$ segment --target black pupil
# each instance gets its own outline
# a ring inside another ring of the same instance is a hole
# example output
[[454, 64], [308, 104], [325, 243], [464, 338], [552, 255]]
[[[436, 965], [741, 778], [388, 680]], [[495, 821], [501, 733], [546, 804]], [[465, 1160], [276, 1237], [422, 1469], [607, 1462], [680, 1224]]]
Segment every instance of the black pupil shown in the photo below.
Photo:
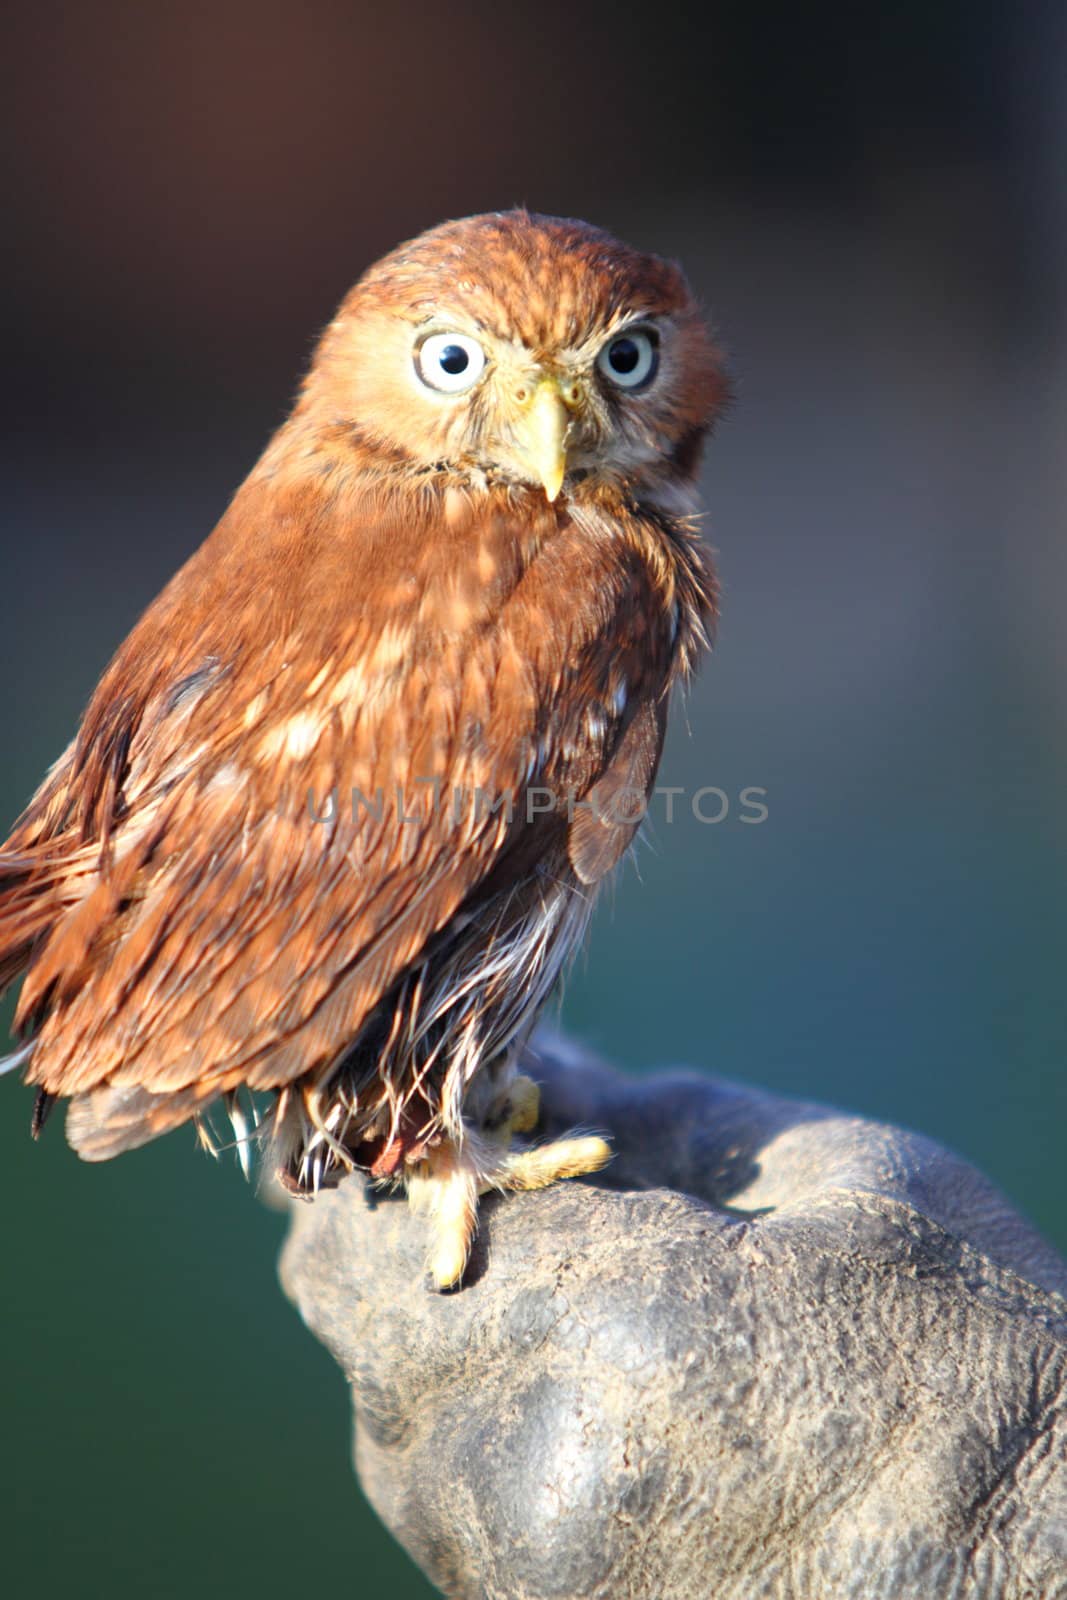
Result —
[[470, 358], [468, 352], [461, 346], [453, 344], [445, 347], [439, 358], [441, 368], [450, 375], [456, 376], [461, 374], [469, 367]]
[[641, 349], [636, 341], [624, 336], [612, 344], [609, 355], [609, 361], [613, 370], [621, 375], [629, 375], [636, 369], [641, 357]]

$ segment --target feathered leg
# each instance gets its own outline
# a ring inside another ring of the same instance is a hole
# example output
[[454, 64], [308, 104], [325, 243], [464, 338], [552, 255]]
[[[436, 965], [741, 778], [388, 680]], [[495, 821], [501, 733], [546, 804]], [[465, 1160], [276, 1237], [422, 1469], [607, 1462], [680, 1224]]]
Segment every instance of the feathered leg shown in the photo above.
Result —
[[511, 1135], [531, 1131], [538, 1121], [540, 1096], [534, 1081], [519, 1075], [509, 1085], [509, 1113], [488, 1136], [465, 1128], [462, 1138], [443, 1141], [404, 1174], [410, 1208], [430, 1220], [433, 1233], [429, 1269], [436, 1288], [443, 1290], [458, 1284], [464, 1273], [477, 1227], [478, 1198], [489, 1191], [529, 1191], [546, 1187], [561, 1179], [585, 1175], [601, 1169], [612, 1156], [608, 1141], [597, 1135], [578, 1135], [528, 1149], [510, 1150]]

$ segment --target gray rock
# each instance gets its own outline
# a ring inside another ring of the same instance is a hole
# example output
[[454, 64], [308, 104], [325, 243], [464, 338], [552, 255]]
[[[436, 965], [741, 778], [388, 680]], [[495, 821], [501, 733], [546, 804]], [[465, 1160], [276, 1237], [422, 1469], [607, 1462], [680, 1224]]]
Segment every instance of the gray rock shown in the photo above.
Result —
[[619, 1155], [600, 1179], [482, 1203], [482, 1229], [464, 1288], [440, 1297], [424, 1283], [425, 1227], [399, 1200], [370, 1193], [357, 1178], [295, 1211], [281, 1266], [285, 1289], [345, 1371], [353, 1392], [357, 1473], [382, 1519], [445, 1595], [476, 1600], [1024, 1600], [1067, 1596], [1067, 1268], [978, 1173], [925, 1138], [692, 1074], [624, 1079], [558, 1040], [543, 1040], [531, 1071], [543, 1084], [547, 1134], [577, 1125], [609, 1130]]

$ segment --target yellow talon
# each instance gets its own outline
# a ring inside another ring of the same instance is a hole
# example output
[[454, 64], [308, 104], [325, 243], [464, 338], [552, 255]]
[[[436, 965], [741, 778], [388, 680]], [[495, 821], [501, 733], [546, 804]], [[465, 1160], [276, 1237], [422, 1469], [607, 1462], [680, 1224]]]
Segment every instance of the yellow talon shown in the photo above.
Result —
[[[499, 1145], [471, 1135], [460, 1145], [444, 1141], [408, 1170], [405, 1177], [410, 1209], [429, 1218], [433, 1237], [428, 1268], [436, 1288], [443, 1291], [456, 1285], [463, 1278], [477, 1226], [478, 1197], [490, 1191], [530, 1191], [545, 1188], [557, 1181], [598, 1171], [612, 1158], [608, 1141], [597, 1135], [577, 1136], [526, 1149], [501, 1151]], [[523, 1086], [513, 1098], [514, 1118], [510, 1126], [532, 1127], [536, 1121], [540, 1094], [530, 1079], [518, 1079], [515, 1084]]]
[[519, 1074], [513, 1081], [509, 1089], [510, 1115], [506, 1124], [509, 1134], [522, 1134], [530, 1132], [536, 1127], [540, 1114], [540, 1091], [538, 1086], [531, 1078]]
[[606, 1140], [598, 1136], [584, 1136], [560, 1140], [550, 1144], [508, 1154], [497, 1186], [516, 1191], [529, 1191], [546, 1187], [559, 1180], [580, 1176], [600, 1170], [611, 1159], [612, 1151]]

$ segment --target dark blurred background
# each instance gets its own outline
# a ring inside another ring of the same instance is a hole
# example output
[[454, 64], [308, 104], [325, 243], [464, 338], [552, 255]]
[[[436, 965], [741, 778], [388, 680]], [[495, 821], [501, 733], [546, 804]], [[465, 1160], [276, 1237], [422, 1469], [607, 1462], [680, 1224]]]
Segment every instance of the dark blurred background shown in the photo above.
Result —
[[[664, 819], [604, 910], [563, 1006], [567, 1024], [630, 1069], [679, 1061], [921, 1128], [975, 1160], [1060, 1246], [1067, 1246], [1065, 954], [1067, 946], [1065, 553], [1067, 349], [1067, 29], [1063, 7], [910, 0], [892, 7], [572, 4], [219, 4], [8, 7], [0, 114], [7, 179], [0, 717], [5, 735], [0, 808], [10, 821], [66, 740], [106, 659], [145, 604], [210, 527], [285, 409], [316, 332], [352, 278], [390, 245], [445, 217], [515, 204], [588, 218], [685, 263], [730, 352], [738, 398], [708, 457], [705, 494], [725, 592], [719, 646], [672, 733], [662, 782], [724, 789], [732, 811], [717, 827]], [[27, 1138], [30, 1095], [2, 1085], [4, 1315], [0, 1543], [6, 1594], [143, 1596], [430, 1593], [358, 1499], [348, 1468], [348, 1416], [341, 1378], [280, 1296], [273, 1270], [282, 1228], [227, 1163], [216, 1168], [184, 1133], [102, 1169], [78, 1164], [55, 1127], [36, 1149]], [[736, 797], [746, 785], [766, 788], [767, 822], [741, 824]]]

